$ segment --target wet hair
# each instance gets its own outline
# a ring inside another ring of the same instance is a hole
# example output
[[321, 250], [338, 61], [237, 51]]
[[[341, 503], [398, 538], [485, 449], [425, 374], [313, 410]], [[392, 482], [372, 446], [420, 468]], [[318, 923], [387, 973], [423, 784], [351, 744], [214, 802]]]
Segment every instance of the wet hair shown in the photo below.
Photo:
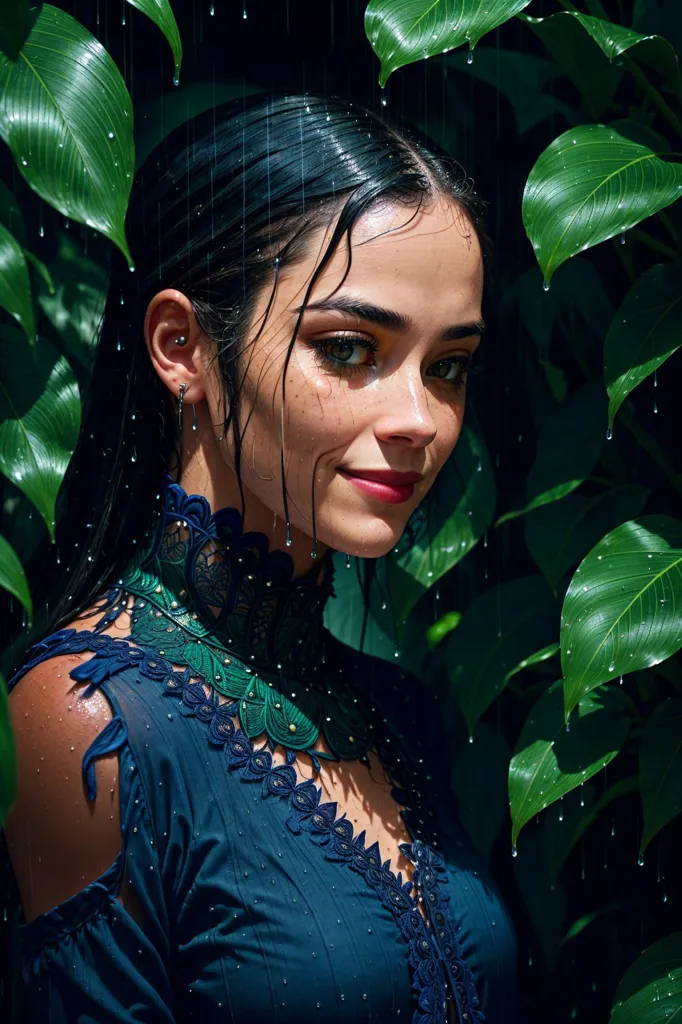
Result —
[[[366, 210], [386, 201], [418, 209], [424, 201], [446, 196], [464, 212], [477, 234], [485, 257], [489, 246], [481, 225], [482, 206], [457, 161], [436, 147], [423, 145], [410, 131], [394, 127], [364, 107], [333, 97], [268, 93], [232, 101], [199, 114], [171, 132], [148, 157], [134, 179], [125, 232], [136, 269], [131, 273], [120, 251], [113, 250], [109, 289], [77, 445], [61, 488], [57, 509], [57, 542], [61, 567], [54, 575], [55, 602], [48, 616], [47, 632], [55, 631], [88, 607], [124, 570], [160, 505], [160, 487], [165, 469], [181, 475], [177, 401], [152, 367], [142, 333], [147, 304], [160, 289], [175, 288], [189, 298], [200, 330], [213, 342], [224, 393], [224, 436], [229, 436], [242, 498], [239, 399], [251, 322], [263, 289], [271, 289], [262, 331], [272, 306], [279, 272], [305, 259], [314, 231], [338, 218], [328, 245], [308, 285], [304, 302], [345, 236], [350, 270], [352, 227]], [[281, 465], [284, 511], [289, 523], [283, 449]], [[301, 313], [287, 350], [288, 363], [302, 317]], [[285, 363], [280, 386], [285, 401]]]

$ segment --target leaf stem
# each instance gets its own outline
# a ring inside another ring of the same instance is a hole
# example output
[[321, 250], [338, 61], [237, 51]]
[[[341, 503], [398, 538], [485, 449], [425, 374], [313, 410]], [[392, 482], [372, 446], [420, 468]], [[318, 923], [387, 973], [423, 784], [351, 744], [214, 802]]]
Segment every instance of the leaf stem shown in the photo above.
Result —
[[629, 70], [644, 93], [648, 97], [678, 134], [682, 136], [682, 123], [663, 98], [659, 91], [650, 83], [647, 77], [638, 64], [626, 53], [622, 53], [621, 56]]
[[654, 250], [669, 256], [673, 259], [677, 259], [677, 250], [670, 246], [664, 243], [659, 241], [645, 231], [634, 227], [631, 231], [633, 237]]

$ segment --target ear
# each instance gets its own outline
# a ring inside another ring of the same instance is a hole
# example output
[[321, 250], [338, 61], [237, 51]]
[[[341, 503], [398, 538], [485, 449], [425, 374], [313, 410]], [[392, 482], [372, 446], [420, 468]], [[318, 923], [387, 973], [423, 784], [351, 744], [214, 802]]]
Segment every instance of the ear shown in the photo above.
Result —
[[[155, 370], [176, 399], [182, 382], [187, 384], [183, 398], [191, 404], [195, 404], [206, 397], [205, 371], [201, 356], [200, 347], [205, 340], [197, 322], [190, 300], [182, 293], [174, 289], [165, 289], [156, 294], [149, 303], [145, 316], [144, 327], [145, 342]], [[178, 344], [177, 339], [184, 336], [184, 344]]]

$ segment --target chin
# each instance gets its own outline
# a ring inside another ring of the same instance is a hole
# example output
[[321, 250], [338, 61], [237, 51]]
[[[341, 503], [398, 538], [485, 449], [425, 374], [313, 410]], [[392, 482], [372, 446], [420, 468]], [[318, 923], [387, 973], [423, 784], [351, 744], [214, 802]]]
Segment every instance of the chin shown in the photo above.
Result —
[[340, 528], [330, 530], [329, 546], [342, 553], [361, 558], [378, 558], [387, 554], [396, 546], [404, 531], [411, 509], [390, 520], [376, 516], [358, 516], [352, 525], [346, 518]]

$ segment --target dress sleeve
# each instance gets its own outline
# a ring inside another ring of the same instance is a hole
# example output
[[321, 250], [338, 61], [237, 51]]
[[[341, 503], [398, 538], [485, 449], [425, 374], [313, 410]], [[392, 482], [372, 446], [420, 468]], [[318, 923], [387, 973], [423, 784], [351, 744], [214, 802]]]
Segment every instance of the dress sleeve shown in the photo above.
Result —
[[[80, 801], [70, 800], [58, 781], [61, 762], [50, 753], [57, 741], [54, 732], [49, 743], [35, 744], [48, 789], [28, 790], [35, 785], [35, 761], [18, 759], [20, 778], [31, 775], [15, 832], [0, 832], [0, 868], [9, 885], [12, 1011], [11, 1020], [57, 1024], [115, 1024], [140, 1021], [146, 1024], [171, 1024], [174, 1020], [169, 965], [169, 927], [149, 806], [124, 718], [114, 704], [108, 715], [109, 722], [78, 749], [79, 734], [74, 727], [65, 750], [78, 759], [71, 786], [77, 774]], [[26, 858], [33, 858], [37, 883], [41, 871], [57, 894], [61, 877], [64, 899], [26, 922], [17, 879], [22, 874], [22, 894], [33, 890], [33, 879], [26, 869]], [[110, 819], [114, 791], [108, 784], [117, 775], [120, 840], [118, 853], [97, 851], [99, 829], [92, 825]], [[118, 759], [108, 758], [110, 775], [105, 774], [97, 759], [116, 753]], [[32, 843], [17, 843], [13, 837], [30, 831]], [[111, 855], [110, 866], [74, 876], [74, 871], [87, 872], [95, 863], [104, 866]], [[62, 869], [61, 858], [69, 859], [79, 867]], [[80, 890], [72, 883], [75, 876], [86, 882]], [[40, 809], [26, 814], [24, 809], [39, 802]], [[50, 856], [54, 859], [46, 874], [43, 867]], [[49, 827], [40, 825], [43, 816], [50, 819]], [[81, 699], [87, 708], [88, 695], [71, 700]]]

